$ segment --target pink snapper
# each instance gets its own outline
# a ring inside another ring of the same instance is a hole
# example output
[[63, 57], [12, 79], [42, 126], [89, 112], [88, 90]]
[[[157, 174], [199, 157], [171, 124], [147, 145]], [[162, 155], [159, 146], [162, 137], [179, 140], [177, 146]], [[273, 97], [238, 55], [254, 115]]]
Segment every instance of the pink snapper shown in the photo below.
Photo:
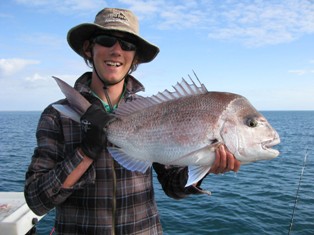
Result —
[[[198, 86], [192, 81], [190, 85], [184, 79], [174, 87], [175, 91], [171, 93], [167, 90], [152, 97], [140, 97], [128, 102], [121, 102], [115, 112], [116, 120], [109, 124], [106, 130], [108, 140], [117, 147], [108, 147], [108, 151], [117, 162], [129, 170], [144, 173], [155, 162], [166, 165], [188, 166], [189, 172], [187, 186], [194, 184], [204, 177], [208, 172], [215, 159], [215, 150], [219, 145], [224, 144], [242, 164], [263, 160], [273, 159], [279, 155], [279, 151], [271, 147], [280, 143], [279, 135], [268, 122], [265, 117], [256, 110], [245, 97], [237, 94], [222, 92], [208, 92], [203, 83]], [[53, 105], [58, 111], [74, 120], [79, 121], [81, 116], [91, 104], [76, 90], [61, 80], [54, 77], [70, 104], [69, 106], [57, 104]]]

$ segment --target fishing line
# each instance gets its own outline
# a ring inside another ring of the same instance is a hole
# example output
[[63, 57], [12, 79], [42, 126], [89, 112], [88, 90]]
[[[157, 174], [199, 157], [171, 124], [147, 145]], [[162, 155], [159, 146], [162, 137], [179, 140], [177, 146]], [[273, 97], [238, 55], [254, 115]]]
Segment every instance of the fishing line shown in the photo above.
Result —
[[308, 152], [307, 149], [304, 157], [303, 165], [299, 179], [298, 187], [297, 190], [295, 198], [295, 201], [292, 214], [289, 230], [288, 235], [290, 235], [290, 233], [292, 230], [293, 223], [295, 211], [299, 195], [300, 186], [304, 171], [305, 168], [308, 155]]

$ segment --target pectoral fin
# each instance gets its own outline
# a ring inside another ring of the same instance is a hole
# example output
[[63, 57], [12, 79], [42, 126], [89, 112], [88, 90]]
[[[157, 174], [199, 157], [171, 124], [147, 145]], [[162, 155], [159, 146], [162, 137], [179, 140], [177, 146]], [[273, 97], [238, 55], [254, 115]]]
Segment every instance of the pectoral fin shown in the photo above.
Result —
[[214, 162], [215, 158], [215, 152], [216, 148], [220, 145], [220, 143], [217, 143], [213, 144], [207, 145], [203, 147], [192, 152], [190, 152], [185, 155], [178, 157], [172, 161], [170, 161], [166, 164], [169, 165], [182, 165], [182, 163], [186, 163], [186, 165], [191, 164], [191, 163], [194, 165], [204, 165], [204, 162], [207, 162], [209, 166], [210, 165]]

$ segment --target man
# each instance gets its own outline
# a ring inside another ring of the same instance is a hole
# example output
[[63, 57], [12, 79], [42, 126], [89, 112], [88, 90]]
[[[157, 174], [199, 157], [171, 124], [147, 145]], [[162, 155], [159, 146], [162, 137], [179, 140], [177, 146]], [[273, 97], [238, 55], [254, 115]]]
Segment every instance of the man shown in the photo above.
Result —
[[[117, 108], [120, 100], [132, 98], [136, 92], [143, 90], [142, 84], [129, 74], [141, 63], [151, 62], [160, 51], [157, 47], [140, 37], [138, 30], [138, 22], [133, 13], [127, 10], [106, 8], [97, 14], [94, 23], [81, 24], [71, 29], [68, 33], [68, 43], [74, 51], [84, 58], [87, 64], [92, 67], [92, 72], [85, 73], [76, 81], [75, 88], [85, 96], [92, 105], [82, 117], [80, 125], [61, 115], [50, 105], [42, 113], [36, 134], [38, 145], [33, 154], [32, 161], [26, 174], [25, 197], [29, 207], [37, 214], [42, 215], [56, 207], [55, 231], [59, 234], [161, 234], [162, 230], [155, 201], [152, 180], [152, 169], [148, 170], [145, 174], [128, 171], [112, 159], [105, 146], [111, 145], [107, 142], [104, 128], [115, 118], [109, 113]], [[184, 186], [187, 181], [187, 168], [177, 168], [155, 164], [154, 168], [166, 194], [177, 199], [183, 198], [190, 194], [199, 194], [204, 193], [200, 187], [200, 183], [186, 188]], [[231, 170], [237, 171], [241, 164], [223, 146], [216, 151], [216, 160], [211, 170], [214, 173], [223, 173]], [[57, 102], [66, 105], [67, 99]]]

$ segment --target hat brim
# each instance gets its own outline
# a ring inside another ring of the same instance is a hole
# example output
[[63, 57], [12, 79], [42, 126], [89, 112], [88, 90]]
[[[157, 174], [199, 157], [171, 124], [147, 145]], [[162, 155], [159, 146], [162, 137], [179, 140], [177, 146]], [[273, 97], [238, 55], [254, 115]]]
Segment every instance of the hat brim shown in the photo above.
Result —
[[68, 43], [73, 50], [78, 54], [83, 57], [83, 45], [86, 40], [89, 40], [92, 35], [97, 34], [102, 32], [107, 33], [114, 31], [121, 32], [128, 35], [133, 40], [137, 47], [138, 63], [146, 63], [152, 61], [156, 57], [159, 52], [159, 48], [156, 46], [148, 42], [134, 33], [123, 30], [118, 30], [117, 28], [113, 28], [107, 27], [105, 28], [99, 25], [91, 23], [85, 23], [76, 26], [69, 30], [67, 37]]

